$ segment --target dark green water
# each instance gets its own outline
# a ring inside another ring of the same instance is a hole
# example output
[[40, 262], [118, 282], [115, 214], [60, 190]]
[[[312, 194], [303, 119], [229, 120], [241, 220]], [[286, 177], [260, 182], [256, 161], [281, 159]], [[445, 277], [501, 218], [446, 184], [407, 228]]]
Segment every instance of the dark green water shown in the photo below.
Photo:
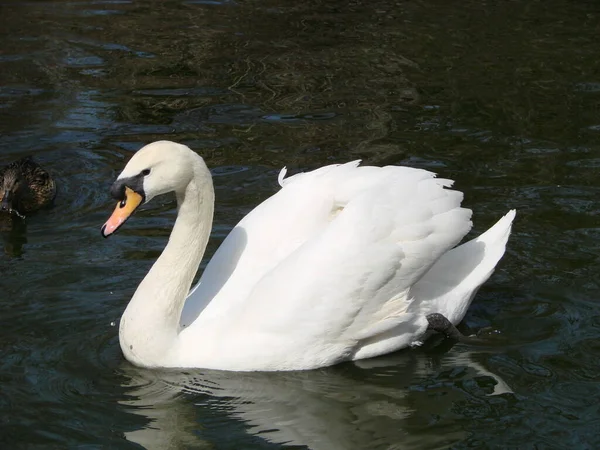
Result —
[[[292, 448], [332, 449], [535, 448], [598, 448], [600, 444], [600, 314], [598, 310], [600, 235], [600, 3], [588, 1], [284, 1], [122, 1], [8, 2], [0, 5], [0, 164], [30, 153], [56, 175], [60, 189], [55, 208], [26, 218], [26, 226], [2, 231], [4, 251], [0, 258], [0, 448], [196, 448], [217, 449]], [[480, 291], [461, 327], [466, 332], [489, 326], [502, 331], [501, 345], [484, 349], [462, 345], [406, 351], [380, 359], [304, 373], [248, 374], [190, 371], [185, 374], [140, 370], [125, 362], [119, 350], [116, 323], [135, 288], [165, 244], [175, 213], [172, 198], [155, 201], [112, 240], [101, 240], [99, 228], [114, 207], [107, 189], [133, 150], [156, 139], [180, 140], [200, 152], [213, 170], [218, 200], [209, 258], [230, 228], [251, 208], [276, 190], [276, 174], [284, 164], [294, 171], [360, 158], [369, 164], [405, 164], [426, 168], [455, 179], [474, 215], [476, 233], [482, 232], [510, 208], [519, 210], [507, 252], [492, 279]]]

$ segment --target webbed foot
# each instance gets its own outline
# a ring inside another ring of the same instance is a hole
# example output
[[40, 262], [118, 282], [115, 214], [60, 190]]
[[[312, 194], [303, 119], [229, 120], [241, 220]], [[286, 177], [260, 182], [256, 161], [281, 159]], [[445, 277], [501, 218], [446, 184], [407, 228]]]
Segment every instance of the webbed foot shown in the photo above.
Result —
[[482, 345], [491, 344], [490, 339], [500, 334], [500, 332], [490, 327], [482, 328], [475, 335], [466, 336], [459, 331], [445, 316], [439, 313], [434, 313], [426, 316], [429, 324], [428, 327], [428, 331], [434, 331], [443, 334], [446, 338], [451, 339], [457, 342], [474, 345]]

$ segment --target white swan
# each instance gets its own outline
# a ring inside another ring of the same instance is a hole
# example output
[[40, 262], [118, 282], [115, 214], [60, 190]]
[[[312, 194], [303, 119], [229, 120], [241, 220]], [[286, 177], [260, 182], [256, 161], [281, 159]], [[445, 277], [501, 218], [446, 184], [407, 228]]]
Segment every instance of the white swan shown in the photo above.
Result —
[[164, 140], [147, 145], [133, 156], [111, 188], [111, 195], [120, 201], [101, 232], [106, 237], [115, 232], [140, 204], [162, 194], [175, 190], [179, 212], [167, 246], [138, 287], [120, 321], [119, 339], [124, 356], [135, 365], [147, 367], [191, 367], [242, 371], [311, 369], [381, 355], [421, 342], [431, 328], [428, 318], [431, 314], [455, 324], [461, 321], [477, 289], [489, 278], [504, 252], [515, 213], [513, 209], [482, 236], [453, 249], [471, 228], [471, 211], [460, 207], [463, 193], [449, 189], [453, 181], [437, 178], [429, 171], [405, 167], [358, 167], [359, 162], [328, 166], [284, 179], [285, 168], [278, 179], [283, 189], [259, 205], [238, 223], [212, 258], [196, 287], [187, 294], [204, 252], [212, 225], [214, 193], [211, 175], [203, 159], [186, 146]]

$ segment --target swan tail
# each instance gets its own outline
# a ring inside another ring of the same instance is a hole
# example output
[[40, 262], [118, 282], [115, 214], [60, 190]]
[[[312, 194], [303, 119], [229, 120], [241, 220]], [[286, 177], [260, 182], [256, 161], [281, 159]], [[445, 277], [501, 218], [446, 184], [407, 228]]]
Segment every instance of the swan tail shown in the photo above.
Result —
[[444, 315], [455, 325], [463, 319], [472, 300], [480, 286], [487, 281], [494, 271], [497, 264], [504, 254], [507, 242], [511, 232], [512, 223], [516, 214], [516, 210], [511, 210], [497, 222], [497, 223], [480, 236], [447, 252], [427, 272], [411, 289], [410, 295], [423, 314], [440, 313]]

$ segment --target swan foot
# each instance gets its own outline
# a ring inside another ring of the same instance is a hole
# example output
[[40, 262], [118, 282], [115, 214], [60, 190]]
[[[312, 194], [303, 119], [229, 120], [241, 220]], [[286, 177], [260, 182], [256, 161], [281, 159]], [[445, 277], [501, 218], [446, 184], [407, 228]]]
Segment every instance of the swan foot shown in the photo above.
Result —
[[491, 327], [481, 328], [476, 334], [467, 336], [463, 334], [443, 315], [439, 313], [434, 313], [426, 316], [429, 324], [428, 327], [428, 331], [434, 331], [442, 334], [447, 338], [457, 342], [474, 345], [488, 344], [492, 344], [493, 338], [500, 335], [501, 332]]
[[461, 341], [464, 339], [472, 339], [464, 335], [443, 315], [439, 313], [433, 313], [426, 316], [428, 323], [428, 331], [434, 331], [440, 333], [444, 335], [448, 338], [457, 341]]
[[477, 331], [477, 333], [468, 337], [472, 338], [476, 338], [485, 339], [497, 337], [501, 334], [501, 331], [496, 329], [492, 327], [484, 327]]

